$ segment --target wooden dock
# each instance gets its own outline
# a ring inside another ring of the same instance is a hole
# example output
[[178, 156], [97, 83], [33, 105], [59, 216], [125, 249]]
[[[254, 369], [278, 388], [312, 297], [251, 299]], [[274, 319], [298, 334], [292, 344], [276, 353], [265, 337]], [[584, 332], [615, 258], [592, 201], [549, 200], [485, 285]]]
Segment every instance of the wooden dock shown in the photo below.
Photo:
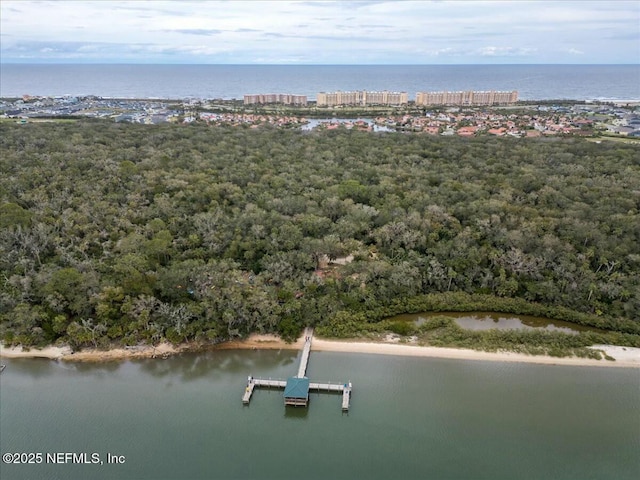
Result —
[[302, 378], [306, 376], [306, 372], [308, 364], [310, 354], [312, 334], [312, 330], [306, 328], [305, 333], [305, 341], [303, 349], [297, 376], [298, 378]]
[[350, 381], [347, 385], [346, 383], [343, 390], [342, 405], [342, 411], [348, 411], [350, 406], [350, 401], [351, 397], [352, 385]]
[[[351, 383], [340, 384], [334, 383], [319, 383], [309, 382], [309, 390], [321, 393], [342, 393], [342, 411], [349, 411], [352, 387]], [[249, 377], [242, 400], [244, 404], [249, 404], [255, 388], [271, 388], [284, 389], [287, 383], [285, 380], [263, 379]]]
[[[247, 380], [247, 384], [242, 398], [243, 404], [248, 405], [249, 404], [255, 388], [272, 388], [285, 389], [285, 405], [307, 406], [308, 400], [308, 391], [324, 392], [329, 393], [342, 393], [342, 412], [349, 411], [352, 388], [351, 382], [345, 383], [321, 383], [309, 382], [306, 376], [305, 376], [309, 360], [312, 341], [313, 329], [305, 329], [305, 339], [298, 371], [296, 376], [289, 379], [289, 381], [274, 379], [262, 379], [249, 376]], [[291, 398], [287, 398], [287, 385], [293, 381], [302, 382], [305, 387], [308, 382], [308, 389], [303, 393], [304, 397], [300, 394], [292, 395]]]
[[331, 392], [342, 392], [342, 411], [348, 411], [350, 406], [350, 402], [351, 396], [352, 386], [351, 382], [343, 384], [310, 383], [310, 390], [322, 391]]
[[249, 404], [253, 391], [255, 387], [255, 383], [252, 377], [250, 376], [249, 375], [246, 388], [242, 398], [243, 404]]
[[255, 385], [260, 387], [277, 388], [285, 388], [286, 384], [286, 381], [282, 380], [260, 379], [254, 379], [254, 381]]

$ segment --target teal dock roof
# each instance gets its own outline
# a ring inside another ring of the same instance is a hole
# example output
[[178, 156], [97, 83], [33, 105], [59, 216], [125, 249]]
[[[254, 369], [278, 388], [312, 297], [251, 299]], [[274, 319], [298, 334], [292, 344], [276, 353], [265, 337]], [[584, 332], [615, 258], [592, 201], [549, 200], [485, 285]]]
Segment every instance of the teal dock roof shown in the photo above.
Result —
[[309, 379], [306, 377], [298, 378], [300, 377], [289, 377], [287, 381], [284, 392], [284, 398], [301, 398], [308, 399], [309, 393]]

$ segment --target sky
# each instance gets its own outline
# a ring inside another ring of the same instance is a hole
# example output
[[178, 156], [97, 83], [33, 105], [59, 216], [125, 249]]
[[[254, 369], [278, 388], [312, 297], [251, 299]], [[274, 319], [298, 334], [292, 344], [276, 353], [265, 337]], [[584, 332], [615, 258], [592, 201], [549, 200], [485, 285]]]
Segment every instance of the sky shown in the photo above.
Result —
[[2, 0], [0, 4], [0, 63], [122, 63], [267, 64], [640, 64], [640, 0], [473, 1], [265, 1], [82, 1], [48, 1]]

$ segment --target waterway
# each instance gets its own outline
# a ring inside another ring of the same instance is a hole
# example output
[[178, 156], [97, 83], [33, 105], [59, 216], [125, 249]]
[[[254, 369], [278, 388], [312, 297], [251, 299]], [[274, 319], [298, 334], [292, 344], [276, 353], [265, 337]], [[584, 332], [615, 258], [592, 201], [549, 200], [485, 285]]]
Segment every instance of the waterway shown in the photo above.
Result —
[[461, 328], [473, 330], [487, 330], [491, 329], [506, 330], [523, 329], [527, 330], [540, 329], [551, 331], [559, 331], [564, 333], [575, 334], [588, 331], [601, 333], [606, 331], [593, 327], [584, 326], [568, 322], [533, 316], [491, 312], [477, 312], [427, 312], [397, 315], [388, 319], [392, 321], [410, 321], [419, 326], [430, 318], [438, 316], [445, 316], [453, 319]]
[[[640, 377], [638, 369], [557, 366], [321, 352], [312, 352], [307, 375], [314, 381], [352, 381], [354, 386], [350, 412], [342, 415], [340, 395], [312, 394], [309, 409], [283, 407], [282, 391], [256, 391], [249, 407], [242, 406], [241, 397], [248, 374], [268, 378], [284, 378], [295, 373], [300, 352], [235, 350], [180, 355], [172, 358], [97, 364], [69, 363], [35, 359], [2, 359], [8, 366], [0, 375], [0, 450], [5, 452], [77, 453], [98, 454], [103, 464], [0, 465], [2, 479], [294, 479], [398, 479], [421, 478], [446, 479], [640, 479]], [[107, 454], [126, 460], [124, 464], [107, 464]]]

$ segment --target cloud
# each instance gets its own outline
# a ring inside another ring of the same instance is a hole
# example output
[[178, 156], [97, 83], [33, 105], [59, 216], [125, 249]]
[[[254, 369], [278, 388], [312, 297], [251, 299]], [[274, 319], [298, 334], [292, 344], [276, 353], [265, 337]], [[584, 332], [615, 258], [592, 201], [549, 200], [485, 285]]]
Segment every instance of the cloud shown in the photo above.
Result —
[[224, 32], [218, 29], [175, 29], [171, 30], [166, 28], [165, 32], [170, 33], [178, 33], [190, 35], [198, 35], [205, 36], [218, 35]]
[[[339, 3], [341, 9], [348, 11], [350, 10], [357, 9], [366, 8], [370, 6], [380, 4], [389, 3], [389, 0], [373, 1], [357, 0], [359, 1], [348, 1], [334, 2], [335, 3]], [[305, 1], [299, 3], [299, 5], [309, 7], [322, 9], [326, 9], [329, 2], [325, 1]], [[392, 0], [391, 4], [398, 1], [396, 0]]]
[[640, 28], [638, 31], [624, 34], [618, 34], [606, 35], [604, 38], [608, 40], [632, 40], [638, 42], [640, 42]]
[[[582, 62], [587, 63], [638, 63], [640, 10], [637, 3], [621, 0], [578, 2], [558, 2], [461, 0], [444, 2], [424, 1], [229, 1], [129, 1], [125, 0], [77, 1], [61, 0], [44, 4], [27, 0], [0, 0], [1, 62], [9, 62], [27, 55], [49, 61], [54, 55], [73, 54], [78, 59], [115, 61], [119, 53], [129, 61], [147, 61], [146, 55], [155, 55], [154, 60], [161, 62], [164, 54], [169, 62], [183, 53], [185, 60], [195, 56], [202, 62], [231, 61], [238, 63], [261, 62], [265, 59], [288, 63], [300, 61], [331, 63], [445, 63], [452, 62], [475, 63], [507, 62], [544, 63]], [[91, 45], [82, 49], [73, 45]], [[220, 58], [219, 51], [229, 56]]]
[[440, 56], [458, 56], [467, 55], [472, 52], [450, 47], [440, 49], [429, 52], [431, 55]]
[[478, 55], [486, 57], [502, 57], [525, 56], [529, 56], [536, 52], [536, 48], [526, 48], [504, 47], [488, 46], [480, 48], [476, 51]]
[[23, 42], [6, 49], [4, 53], [19, 58], [36, 58], [41, 57], [46, 60], [57, 59], [74, 59], [83, 58], [88, 59], [128, 57], [142, 55], [146, 57], [168, 56], [172, 57], [179, 56], [199, 57], [217, 55], [226, 51], [222, 48], [205, 45], [179, 45], [138, 43], [134, 44], [113, 42], [109, 43], [61, 42], [50, 43], [34, 42]]
[[170, 46], [154, 47], [155, 50], [164, 54], [196, 56], [207, 56], [216, 55], [225, 51], [224, 49], [214, 47], [206, 45], [186, 45], [182, 46]]
[[179, 10], [181, 9], [169, 9], [157, 8], [157, 4], [166, 4], [167, 2], [150, 1], [140, 2], [118, 2], [111, 1], [103, 3], [113, 4], [118, 11], [142, 12], [139, 14], [146, 16], [150, 15], [155, 18], [159, 15], [178, 16], [190, 16], [191, 12], [187, 9]]

